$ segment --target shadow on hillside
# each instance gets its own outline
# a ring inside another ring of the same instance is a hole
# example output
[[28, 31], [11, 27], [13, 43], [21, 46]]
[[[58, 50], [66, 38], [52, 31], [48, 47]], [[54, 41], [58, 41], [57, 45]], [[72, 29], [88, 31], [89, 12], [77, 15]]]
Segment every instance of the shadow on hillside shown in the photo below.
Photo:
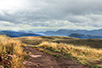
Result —
[[85, 46], [89, 46], [95, 48], [102, 48], [102, 40], [94, 39], [72, 39], [68, 40], [57, 40], [52, 42], [61, 43], [72, 44], [80, 46], [80, 45], [83, 46], [81, 45]]

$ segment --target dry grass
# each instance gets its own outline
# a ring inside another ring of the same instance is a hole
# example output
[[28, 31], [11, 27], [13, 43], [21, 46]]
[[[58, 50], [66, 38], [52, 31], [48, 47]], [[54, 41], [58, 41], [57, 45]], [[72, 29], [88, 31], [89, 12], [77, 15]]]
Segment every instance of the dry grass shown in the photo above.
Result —
[[39, 45], [39, 47], [43, 47], [48, 49], [51, 50], [58, 52], [59, 52], [65, 55], [65, 54], [72, 57], [76, 58], [78, 61], [78, 63], [80, 63], [84, 65], [88, 65], [93, 66], [91, 65], [96, 65], [95, 67], [97, 68], [96, 66], [99, 65], [97, 66], [102, 66], [102, 62], [101, 64], [102, 60], [102, 39], [80, 39], [68, 37], [54, 36], [41, 36], [37, 37], [27, 37], [13, 38], [19, 40], [24, 43], [28, 45]]
[[102, 49], [97, 49], [89, 47], [83, 46], [79, 46], [71, 44], [65, 44], [59, 43], [61, 44], [56, 43], [44, 42], [42, 43], [37, 46], [42, 47], [43, 47], [51, 50], [65, 54], [69, 56], [71, 56], [77, 59], [79, 63], [83, 64], [84, 65], [89, 65], [93, 64], [98, 61], [101, 61], [102, 59]]
[[14, 39], [19, 40], [23, 43], [30, 45], [37, 45], [41, 43], [46, 41], [50, 42], [54, 42], [58, 43], [62, 41], [59, 40], [68, 40], [73, 39], [73, 40], [77, 38], [66, 37], [56, 36], [38, 36], [36, 37], [25, 37], [13, 38]]
[[64, 43], [68, 44], [71, 44], [81, 46], [85, 46], [83, 45], [92, 47], [97, 48], [102, 48], [102, 39], [80, 39], [68, 37], [56, 36], [39, 36], [37, 37], [25, 37], [15, 38], [13, 39], [17, 39], [24, 43], [30, 45], [28, 44], [33, 45], [37, 45], [41, 43], [46, 41], [49, 42], [62, 43], [66, 44]]
[[33, 45], [38, 45], [38, 44], [43, 42], [44, 40], [42, 38], [38, 37], [22, 37], [18, 38], [13, 38], [21, 41], [22, 41], [22, 43]]
[[22, 63], [27, 55], [25, 51], [24, 53], [22, 46], [24, 46], [24, 44], [23, 44], [19, 41], [16, 40], [16, 41], [6, 36], [0, 35], [0, 57], [1, 61], [0, 59], [0, 65], [4, 66], [4, 68], [7, 68], [5, 67], [10, 68], [23, 68], [23, 64]]

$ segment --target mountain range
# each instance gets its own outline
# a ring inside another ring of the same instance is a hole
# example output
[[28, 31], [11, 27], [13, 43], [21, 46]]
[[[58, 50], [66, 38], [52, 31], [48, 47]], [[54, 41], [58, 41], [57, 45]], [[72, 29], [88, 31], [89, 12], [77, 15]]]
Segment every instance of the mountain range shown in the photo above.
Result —
[[71, 30], [63, 29], [59, 29], [61, 30], [54, 31], [50, 31], [42, 32], [46, 35], [52, 36], [55, 35], [68, 36], [73, 33], [82, 34], [92, 35], [97, 36], [102, 36], [102, 29], [96, 30], [89, 30], [91, 31], [85, 30]]
[[19, 32], [15, 31], [5, 30], [1, 31], [0, 32], [1, 35], [6, 35], [10, 37], [16, 37], [29, 36], [42, 36], [42, 35], [34, 33], [29, 32], [29, 33], [22, 31], [24, 32], [18, 31]]
[[96, 30], [89, 30], [91, 31], [85, 30], [70, 30], [64, 29], [60, 29], [56, 31], [50, 31], [42, 32], [44, 31], [40, 32], [35, 32], [30, 30], [28, 31], [23, 31], [25, 30], [21, 31], [17, 31], [7, 30], [0, 30], [0, 34], [2, 35], [6, 35], [10, 37], [16, 37], [29, 36], [66, 36], [78, 38], [83, 39], [101, 39], [102, 37], [102, 29]]

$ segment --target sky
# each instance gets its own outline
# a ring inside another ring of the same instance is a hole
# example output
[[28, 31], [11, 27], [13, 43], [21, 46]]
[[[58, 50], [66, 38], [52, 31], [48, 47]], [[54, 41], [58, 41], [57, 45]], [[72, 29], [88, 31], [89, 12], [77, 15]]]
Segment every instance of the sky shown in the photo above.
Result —
[[32, 29], [39, 30], [49, 30], [66, 29], [84, 29], [89, 30], [98, 29], [102, 29], [102, 0], [0, 0], [0, 30], [28, 30]]

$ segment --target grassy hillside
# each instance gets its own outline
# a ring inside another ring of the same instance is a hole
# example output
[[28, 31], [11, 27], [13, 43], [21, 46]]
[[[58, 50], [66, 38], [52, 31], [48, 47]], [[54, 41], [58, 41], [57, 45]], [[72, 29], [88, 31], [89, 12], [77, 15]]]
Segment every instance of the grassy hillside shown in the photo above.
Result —
[[6, 36], [0, 35], [0, 66], [6, 68], [23, 68], [23, 64], [22, 63], [26, 57], [27, 56], [26, 52], [24, 52], [23, 48], [21, 47], [25, 45], [20, 42], [21, 41], [14, 40]]
[[25, 37], [15, 38], [13, 39], [17, 39], [28, 45], [36, 45], [37, 48], [42, 47], [49, 50], [60, 53], [64, 55], [65, 55], [69, 56], [78, 60], [78, 63], [80, 63], [84, 65], [95, 66], [92, 68], [99, 68], [97, 67], [102, 65], [101, 61], [102, 63], [102, 40], [100, 39], [82, 39], [84, 40], [75, 38], [68, 37], [52, 36], [47, 36], [49, 37], [45, 36], [41, 36], [43, 37]]
[[[36, 37], [23, 37], [15, 38], [13, 39], [17, 39], [23, 42], [24, 43], [33, 45], [37, 45], [41, 43], [46, 41], [51, 42], [55, 42], [60, 43], [62, 39], [63, 40], [64, 40], [68, 42], [68, 40], [72, 40], [71, 39], [73, 40], [78, 38], [65, 37], [57, 36], [38, 36]], [[63, 43], [65, 43], [64, 41]]]
[[81, 39], [68, 37], [54, 36], [40, 36], [42, 37], [38, 36], [40, 37], [25, 37], [15, 38], [13, 39], [17, 39], [23, 42], [24, 43], [33, 45], [37, 45], [41, 43], [46, 41], [49, 42], [59, 43], [70, 44], [81, 46], [87, 46], [95, 48], [102, 48], [102, 39]]
[[44, 42], [40, 44], [39, 43], [38, 47], [43, 47], [43, 48], [51, 50], [57, 52], [62, 53], [64, 55], [70, 56], [77, 59], [78, 61], [78, 63], [80, 63], [84, 65], [90, 65], [91, 66], [98, 62], [102, 60], [102, 50], [101, 49], [97, 49], [89, 47], [83, 46], [78, 46], [69, 44], [65, 44], [59, 43], [61, 44], [48, 42]]

